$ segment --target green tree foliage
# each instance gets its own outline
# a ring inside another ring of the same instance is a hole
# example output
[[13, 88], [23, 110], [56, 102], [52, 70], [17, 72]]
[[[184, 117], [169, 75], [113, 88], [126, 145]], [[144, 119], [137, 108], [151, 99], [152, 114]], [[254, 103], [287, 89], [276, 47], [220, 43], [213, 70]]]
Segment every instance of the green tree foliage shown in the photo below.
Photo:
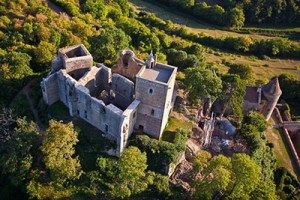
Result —
[[130, 38], [127, 36], [125, 34], [122, 30], [115, 28], [109, 28], [101, 31], [102, 32], [98, 35], [90, 38], [90, 43], [94, 45], [91, 46], [91, 53], [93, 54], [94, 58], [97, 62], [108, 63], [106, 64], [111, 64], [116, 61], [117, 58], [120, 51], [120, 50], [125, 49], [129, 47]]
[[0, 142], [0, 150], [1, 154], [0, 159], [0, 166], [1, 172], [3, 176], [7, 176], [12, 184], [16, 186], [20, 186], [24, 183], [27, 178], [30, 168], [31, 170], [33, 159], [33, 146], [34, 142], [37, 138], [38, 134], [36, 126], [33, 122], [27, 122], [26, 118], [19, 118], [15, 121], [16, 123], [16, 128], [9, 131], [11, 132], [10, 137], [5, 140]]
[[196, 169], [196, 170], [200, 171], [205, 167], [206, 167], [208, 162], [211, 158], [212, 156], [209, 152], [204, 150], [200, 150], [196, 155], [192, 157], [192, 160], [191, 160], [194, 165], [194, 166]]
[[261, 170], [260, 166], [255, 163], [248, 155], [244, 154], [235, 154], [232, 159], [232, 176], [233, 180], [231, 188], [229, 192], [229, 197], [233, 199], [249, 199], [250, 195], [256, 188], [260, 182], [261, 174]]
[[111, 191], [112, 196], [124, 198], [141, 192], [145, 190], [150, 182], [151, 184], [154, 178], [148, 177], [146, 173], [147, 165], [147, 160], [146, 153], [142, 153], [137, 147], [130, 147], [124, 151], [117, 165], [117, 169], [118, 173], [115, 178], [114, 185]]
[[49, 122], [49, 127], [45, 133], [43, 143], [40, 149], [44, 155], [44, 161], [46, 168], [50, 170], [51, 178], [56, 181], [63, 183], [68, 180], [74, 180], [79, 178], [82, 174], [81, 167], [78, 156], [74, 158], [75, 149], [74, 147], [78, 141], [77, 137], [78, 133], [74, 129], [73, 123], [65, 124], [57, 121], [51, 120]]
[[222, 76], [223, 87], [223, 91], [222, 96], [221, 94], [224, 103], [224, 107], [223, 114], [229, 105], [230, 106], [232, 110], [234, 115], [238, 122], [241, 122], [243, 116], [242, 112], [242, 108], [244, 100], [245, 91], [246, 85], [246, 81], [242, 80], [239, 75], [229, 74]]
[[228, 158], [222, 155], [218, 155], [210, 160], [206, 167], [202, 172], [202, 177], [200, 181], [196, 181], [196, 191], [194, 195], [195, 200], [196, 199], [212, 199], [214, 195], [218, 192], [223, 193], [228, 189], [228, 186], [231, 180], [231, 160]]
[[30, 68], [30, 64], [31, 58], [28, 54], [13, 51], [11, 52], [5, 52], [0, 62], [1, 66], [0, 70], [1, 78], [6, 79], [22, 79], [27, 76], [32, 75], [33, 73], [32, 69]]
[[186, 77], [185, 78], [184, 83], [188, 92], [188, 96], [191, 102], [195, 104], [207, 97], [209, 97], [213, 99], [214, 100], [217, 98], [221, 91], [222, 86], [222, 82], [220, 78], [215, 75], [211, 70], [198, 67], [193, 67], [195, 68], [189, 68], [185, 70]]
[[52, 60], [56, 51], [56, 47], [52, 44], [44, 41], [41, 41], [39, 45], [37, 47], [34, 52], [35, 57], [34, 61], [43, 67], [41, 67], [38, 69], [36, 70], [40, 71], [43, 71], [48, 68], [49, 68], [51, 60]]
[[78, 133], [75, 131], [72, 123], [64, 124], [58, 121], [50, 120], [49, 123], [49, 127], [44, 134], [43, 142], [40, 148], [43, 154], [43, 165], [31, 170], [30, 179], [26, 187], [28, 195], [32, 199], [56, 199], [69, 198], [77, 193], [78, 191], [74, 184], [74, 181], [79, 179], [82, 174], [81, 166], [78, 157], [74, 157], [75, 150], [74, 146], [78, 141], [77, 137]]
[[106, 16], [107, 12], [107, 8], [106, 8], [104, 0], [88, 0], [84, 3], [83, 8], [83, 9], [86, 13], [87, 12], [91, 13], [94, 18], [101, 18]]
[[[118, 198], [124, 198], [136, 195], [146, 190], [150, 186], [155, 189], [159, 192], [164, 193], [169, 193], [170, 191], [167, 177], [161, 175], [157, 175], [151, 171], [147, 171], [147, 159], [146, 152], [142, 153], [137, 147], [132, 146], [124, 150], [119, 160], [117, 161], [107, 158], [98, 158], [97, 160], [98, 172], [93, 172], [90, 177], [91, 177], [91, 181], [100, 191], [109, 193], [111, 197]], [[99, 184], [106, 186], [99, 188]]]
[[[262, 168], [249, 156], [245, 154], [234, 154], [232, 158], [230, 158], [220, 155], [214, 157], [210, 159], [206, 152], [201, 152], [201, 156], [197, 155], [192, 160], [196, 165], [194, 165], [196, 172], [201, 172], [199, 174], [192, 184], [195, 190], [193, 197], [195, 199], [213, 199], [216, 195], [222, 198], [239, 199], [277, 199], [275, 192], [275, 186], [270, 179], [266, 180], [262, 175]], [[197, 161], [201, 161], [201, 169], [197, 164]]]
[[246, 80], [248, 86], [254, 84], [255, 76], [253, 69], [248, 65], [243, 64], [227, 63], [225, 64], [230, 67], [228, 73], [232, 74], [236, 74], [239, 75], [242, 80]]
[[278, 77], [280, 85], [282, 92], [282, 98], [288, 100], [300, 100], [300, 83], [298, 80], [297, 76], [292, 74], [282, 74]]
[[242, 27], [244, 25], [245, 17], [245, 16], [242, 9], [236, 8], [234, 8], [228, 12], [227, 16], [228, 20], [228, 24], [230, 27], [234, 27], [238, 29]]
[[185, 151], [187, 138], [188, 133], [181, 130], [178, 130], [175, 132], [174, 143], [171, 143], [154, 139], [152, 139], [145, 135], [140, 135], [135, 137], [137, 138], [132, 142], [132, 145], [137, 146], [142, 152], [146, 152], [147, 154], [147, 159], [148, 169], [155, 172], [163, 174], [165, 173], [165, 167], [171, 163], [176, 162], [179, 157]]

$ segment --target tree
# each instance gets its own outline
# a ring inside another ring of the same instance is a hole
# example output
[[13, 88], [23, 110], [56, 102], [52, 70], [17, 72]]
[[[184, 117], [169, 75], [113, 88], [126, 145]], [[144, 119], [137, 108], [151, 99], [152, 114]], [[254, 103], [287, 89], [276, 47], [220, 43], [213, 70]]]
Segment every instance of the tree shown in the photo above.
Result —
[[[103, 190], [114, 198], [123, 198], [138, 194], [144, 191], [148, 188], [148, 185], [153, 184], [155, 173], [146, 171], [147, 167], [147, 160], [146, 153], [142, 153], [137, 147], [132, 146], [124, 150], [119, 160], [115, 161], [109, 158], [101, 158], [101, 157], [97, 159], [98, 172], [93, 172], [91, 175], [91, 180], [93, 184], [95, 184], [99, 191]], [[163, 191], [165, 190], [165, 183], [161, 182], [161, 184], [155, 185]], [[156, 178], [160, 179], [163, 177], [158, 177]], [[101, 189], [98, 185], [102, 185]]]
[[148, 179], [146, 171], [147, 167], [147, 160], [146, 153], [142, 153], [137, 147], [130, 147], [124, 151], [118, 162], [117, 167], [118, 174], [116, 174], [116, 178], [114, 186], [112, 189], [111, 194], [115, 197], [120, 197], [122, 198], [131, 196], [133, 194], [137, 194], [147, 189], [150, 180]]
[[8, 140], [12, 137], [13, 132], [11, 131], [16, 122], [16, 115], [13, 111], [12, 109], [4, 108], [3, 108], [0, 114], [0, 142], [4, 142]]
[[0, 63], [2, 65], [0, 69], [0, 74], [3, 74], [5, 79], [23, 79], [23, 78], [33, 74], [33, 72], [30, 66], [31, 57], [27, 54], [14, 51], [10, 52], [8, 52]]
[[183, 62], [187, 59], [187, 53], [185, 51], [173, 49], [169, 49], [167, 52], [167, 58], [168, 64], [169, 64], [181, 67]]
[[241, 121], [243, 116], [242, 112], [242, 108], [244, 100], [245, 91], [246, 87], [246, 83], [245, 81], [241, 79], [239, 75], [227, 74], [222, 77], [223, 85], [223, 92], [222, 97], [224, 104], [223, 111], [223, 115], [228, 107], [232, 108], [233, 113], [238, 121], [239, 122]]
[[94, 45], [91, 46], [91, 51], [94, 56], [94, 58], [97, 62], [108, 63], [106, 64], [111, 64], [116, 60], [118, 55], [121, 50], [128, 48], [130, 40], [131, 39], [127, 36], [125, 34], [121, 29], [113, 28], [106, 28], [108, 29], [103, 29], [99, 35], [91, 37], [89, 42]]
[[4, 141], [1, 141], [0, 146], [0, 166], [2, 175], [8, 176], [11, 183], [16, 186], [21, 186], [23, 182], [27, 178], [29, 171], [32, 167], [33, 153], [32, 151], [34, 143], [38, 135], [38, 130], [37, 132], [36, 125], [32, 122], [27, 122], [26, 118], [18, 118], [16, 121], [17, 126], [16, 126], [15, 130], [11, 130], [11, 137]]
[[184, 83], [186, 87], [190, 101], [194, 104], [196, 104], [200, 101], [207, 97], [209, 97], [213, 99], [214, 100], [217, 98], [221, 91], [222, 86], [222, 82], [220, 78], [215, 75], [212, 71], [208, 69], [204, 69], [199, 67], [194, 67], [196, 68], [189, 68], [185, 70], [186, 77], [185, 78]]
[[249, 199], [250, 195], [257, 187], [260, 182], [261, 173], [261, 169], [248, 155], [244, 154], [234, 154], [233, 158], [232, 159], [232, 177], [231, 190], [229, 190], [229, 197], [233, 199]]
[[223, 193], [227, 190], [229, 185], [231, 181], [232, 172], [231, 169], [231, 162], [230, 158], [228, 158], [222, 155], [219, 155], [211, 159], [207, 166], [202, 172], [202, 178], [201, 180], [196, 182], [196, 191], [194, 195], [195, 200], [196, 199], [213, 199], [213, 196], [218, 192], [222, 194]]
[[262, 132], [266, 130], [268, 126], [267, 122], [266, 122], [264, 117], [263, 115], [258, 113], [259, 112], [251, 111], [250, 111], [247, 116], [245, 116], [243, 123], [244, 124], [250, 124], [256, 127], [258, 131]]
[[49, 123], [49, 128], [46, 130], [42, 146], [40, 148], [44, 156], [44, 161], [46, 168], [50, 170], [51, 179], [61, 183], [63, 183], [68, 180], [74, 180], [79, 178], [82, 174], [81, 167], [78, 157], [73, 158], [75, 151], [74, 145], [78, 142], [77, 138], [78, 134], [74, 129], [73, 123], [64, 124], [58, 121], [50, 120]]
[[34, 51], [35, 59], [34, 59], [36, 63], [40, 65], [42, 67], [41, 69], [37, 69], [37, 71], [42, 71], [48, 68], [55, 52], [56, 52], [56, 47], [50, 43], [43, 41], [40, 42], [40, 43]]
[[106, 8], [104, 0], [87, 0], [84, 5], [83, 8], [84, 11], [86, 12], [90, 12], [94, 18], [98, 18], [105, 17], [107, 13], [107, 8]]
[[297, 76], [292, 74], [281, 74], [278, 78], [280, 85], [281, 88], [283, 93], [282, 94], [282, 98], [290, 100], [300, 100], [300, 81], [298, 81]]
[[239, 8], [235, 7], [236, 8], [231, 9], [228, 14], [228, 24], [230, 27], [234, 27], [238, 29], [240, 28], [244, 25], [245, 17], [243, 10]]
[[229, 65], [230, 69], [229, 69], [228, 73], [232, 74], [236, 74], [239, 75], [242, 80], [246, 80], [248, 85], [250, 85], [254, 83], [255, 79], [255, 75], [253, 70], [249, 65], [241, 64], [235, 64], [233, 63]]
[[210, 153], [207, 151], [202, 150], [198, 151], [196, 155], [192, 157], [192, 160], [191, 160], [197, 170], [200, 171], [202, 170], [202, 168], [206, 167], [208, 162], [211, 158], [212, 157]]
[[276, 185], [271, 181], [265, 181], [261, 180], [258, 185], [256, 189], [251, 194], [251, 199], [259, 199], [263, 200], [264, 199], [273, 200], [277, 200], [278, 198], [278, 196], [276, 194]]

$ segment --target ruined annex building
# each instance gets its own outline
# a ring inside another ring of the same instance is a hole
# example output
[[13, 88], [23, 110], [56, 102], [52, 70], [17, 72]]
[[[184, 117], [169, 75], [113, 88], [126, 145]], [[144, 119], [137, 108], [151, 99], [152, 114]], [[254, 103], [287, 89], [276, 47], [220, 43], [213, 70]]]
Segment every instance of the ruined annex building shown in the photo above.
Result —
[[145, 63], [136, 58], [133, 52], [129, 50], [125, 50], [121, 52], [116, 64], [111, 69], [101, 64], [93, 65], [93, 58], [84, 45], [77, 45], [58, 50], [58, 56], [52, 60], [51, 71], [47, 77], [43, 79], [41, 83], [43, 98], [46, 104], [50, 105], [60, 100], [69, 108], [69, 112], [71, 116], [78, 116], [99, 129], [104, 135], [104, 136], [117, 142], [117, 148], [116, 153], [118, 157], [126, 146], [128, 139], [134, 130], [138, 130], [147, 134], [155, 138], [160, 138], [168, 120], [176, 95], [174, 88], [177, 68], [169, 65], [157, 63], [157, 57], [151, 53]]
[[276, 77], [266, 84], [262, 86], [257, 87], [249, 86], [246, 87], [246, 93], [244, 97], [243, 112], [247, 113], [252, 110], [255, 110], [264, 115], [265, 119], [268, 120], [270, 119], [273, 112], [275, 108], [282, 93], [280, 87], [278, 78]]

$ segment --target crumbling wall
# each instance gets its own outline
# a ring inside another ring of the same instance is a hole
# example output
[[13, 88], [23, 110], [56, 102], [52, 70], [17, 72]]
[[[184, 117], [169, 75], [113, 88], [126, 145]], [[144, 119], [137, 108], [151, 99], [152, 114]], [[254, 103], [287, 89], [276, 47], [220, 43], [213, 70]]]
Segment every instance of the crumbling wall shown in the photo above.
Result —
[[102, 85], [104, 89], [108, 91], [109, 90], [111, 86], [110, 87], [112, 80], [112, 74], [111, 69], [101, 64], [98, 64], [96, 65], [99, 69], [98, 73], [96, 75], [96, 85], [100, 85], [100, 84]]
[[90, 96], [88, 90], [84, 87], [80, 85], [76, 87], [77, 92], [77, 98], [78, 100], [77, 105], [78, 109], [77, 113], [80, 117], [93, 125], [102, 131], [106, 137], [113, 139], [117, 139], [117, 138], [121, 131], [120, 129], [121, 121], [123, 117], [122, 110], [111, 104], [106, 106], [102, 101]]
[[58, 55], [61, 59], [62, 60], [63, 68], [65, 68], [67, 72], [70, 72], [79, 69], [88, 68], [92, 66], [93, 66], [93, 58], [91, 55], [84, 46], [85, 45], [75, 45], [73, 46], [59, 49], [58, 54]]
[[250, 112], [248, 111], [257, 110], [258, 108], [258, 103], [254, 102], [250, 102], [246, 100], [245, 99], [243, 105], [242, 109], [244, 114]]
[[41, 85], [43, 96], [43, 98], [46, 103], [46, 104], [51, 105], [57, 101], [59, 100], [59, 94], [57, 78], [57, 74], [51, 74], [53, 75], [49, 75], [47, 78], [43, 78], [42, 83], [41, 81]]
[[126, 108], [130, 105], [133, 100], [134, 90], [134, 83], [129, 80], [126, 78], [118, 74], [113, 74], [112, 77], [112, 89], [115, 93], [115, 101], [114, 99], [115, 104], [121, 107], [122, 108]]
[[121, 75], [129, 79], [134, 82], [136, 76], [142, 67], [143, 66], [143, 62], [135, 58], [134, 59], [134, 54], [132, 51], [128, 50], [124, 51], [122, 51], [118, 60], [117, 61], [116, 65], [115, 65], [110, 69], [112, 69], [112, 73], [116, 73]]
[[122, 151], [126, 148], [128, 141], [128, 140], [132, 133], [134, 128], [135, 123], [136, 125], [137, 115], [137, 110], [140, 103], [140, 101], [136, 100], [135, 99], [123, 113], [124, 118], [121, 126], [121, 133], [117, 139], [117, 143], [119, 144], [117, 148], [117, 153], [120, 155]]

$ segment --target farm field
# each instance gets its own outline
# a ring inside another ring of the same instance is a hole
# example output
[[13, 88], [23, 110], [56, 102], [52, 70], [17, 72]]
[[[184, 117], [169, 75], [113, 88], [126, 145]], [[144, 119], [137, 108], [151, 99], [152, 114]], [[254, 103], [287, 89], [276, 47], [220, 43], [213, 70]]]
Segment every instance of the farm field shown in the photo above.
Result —
[[[209, 50], [206, 56], [206, 60], [208, 63], [212, 63], [216, 64], [220, 72], [224, 73], [227, 72], [228, 68], [221, 64], [222, 60], [226, 60], [237, 63], [250, 64], [248, 65], [252, 66], [258, 80], [262, 80], [266, 81], [275, 75], [279, 75], [283, 73], [289, 73], [297, 75], [300, 80], [300, 60], [271, 58], [266, 60], [261, 60], [254, 56], [240, 55], [233, 54], [224, 52], [217, 52], [210, 53]], [[222, 30], [216, 28], [210, 25], [205, 23], [201, 23], [181, 13], [176, 12], [172, 13], [166, 9], [162, 7], [148, 2], [143, 0], [130, 0], [132, 6], [138, 11], [144, 11], [148, 12], [153, 13], [158, 17], [164, 20], [170, 20], [174, 23], [184, 26], [190, 31], [194, 33], [204, 33], [211, 36], [216, 37], [224, 37], [229, 36], [231, 37], [248, 36], [252, 38], [259, 39], [274, 38], [272, 37], [256, 34], [245, 34]], [[300, 31], [300, 28], [291, 29], [295, 31]], [[290, 29], [281, 29], [285, 31], [290, 31]]]
[[252, 68], [254, 71], [256, 75], [256, 79], [266, 81], [273, 77], [273, 76], [282, 74], [283, 73], [288, 73], [292, 74], [297, 75], [298, 79], [300, 79], [300, 60], [285, 59], [271, 58], [267, 60], [263, 60], [256, 58], [258, 57], [252, 56], [236, 55], [228, 53], [207, 53], [206, 56], [206, 61], [209, 63], [216, 64], [216, 65], [221, 73], [226, 73], [229, 68], [221, 64], [223, 59], [224, 60], [230, 61], [234, 63], [249, 64]]
[[228, 36], [233, 37], [248, 36], [252, 38], [259, 39], [261, 39], [272, 38], [272, 37], [256, 34], [250, 34], [236, 33], [236, 32], [217, 29], [216, 27], [206, 23], [205, 22], [201, 23], [197, 21], [189, 16], [185, 16], [183, 13], [179, 13], [175, 11], [171, 12], [162, 6], [155, 5], [155, 3], [151, 3], [143, 0], [129, 0], [129, 1], [134, 8], [139, 12], [140, 11], [144, 11], [149, 12], [154, 14], [158, 17], [164, 20], [171, 20], [173, 23], [184, 26], [191, 32], [196, 33], [202, 33], [215, 37], [224, 37]]

